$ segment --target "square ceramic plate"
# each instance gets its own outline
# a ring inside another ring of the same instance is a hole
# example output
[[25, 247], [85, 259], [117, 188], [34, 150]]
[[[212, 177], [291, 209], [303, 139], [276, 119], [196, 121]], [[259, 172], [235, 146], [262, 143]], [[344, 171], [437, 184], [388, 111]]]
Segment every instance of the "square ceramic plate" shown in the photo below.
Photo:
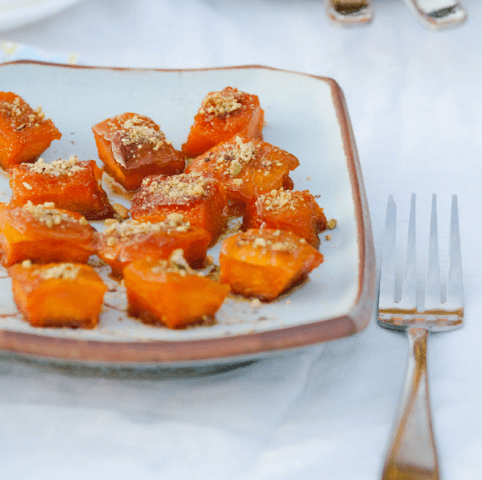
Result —
[[[98, 326], [95, 330], [34, 329], [20, 318], [13, 303], [10, 281], [6, 275], [0, 281], [0, 349], [36, 358], [91, 364], [140, 366], [166, 365], [173, 366], [213, 364], [242, 361], [293, 348], [301, 347], [350, 335], [360, 331], [367, 325], [375, 307], [375, 267], [373, 242], [366, 199], [354, 140], [342, 92], [335, 80], [256, 66], [195, 70], [150, 70], [79, 67], [28, 62], [15, 62], [0, 65], [0, 91], [13, 91], [23, 97], [34, 109], [39, 104], [64, 135], [42, 155], [47, 162], [77, 154], [80, 159], [98, 159], [91, 126], [108, 117], [128, 111], [147, 115], [157, 122], [176, 148], [180, 148], [188, 133], [193, 117], [206, 93], [230, 86], [258, 95], [265, 112], [264, 140], [298, 156], [301, 165], [291, 174], [296, 190], [308, 189], [316, 195], [328, 218], [337, 219], [337, 226], [328, 241], [323, 233], [320, 249], [325, 258], [325, 262], [310, 274], [310, 279], [276, 301], [254, 308], [251, 301], [229, 298], [217, 313], [217, 324], [177, 331], [145, 325], [125, 314], [125, 296], [120, 287], [102, 271], [112, 291], [106, 293], [106, 305]], [[8, 202], [10, 192], [6, 174], [0, 177], [0, 201]], [[128, 204], [127, 199], [117, 195], [104, 175], [104, 182], [113, 202]], [[217, 258], [219, 246], [210, 253]]]

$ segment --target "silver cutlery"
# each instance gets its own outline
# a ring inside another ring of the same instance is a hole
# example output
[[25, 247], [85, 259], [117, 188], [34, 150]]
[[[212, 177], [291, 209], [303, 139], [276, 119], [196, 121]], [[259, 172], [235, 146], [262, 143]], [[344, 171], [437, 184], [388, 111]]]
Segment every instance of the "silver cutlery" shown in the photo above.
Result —
[[328, 17], [335, 24], [346, 26], [354, 26], [362, 24], [367, 24], [371, 22], [374, 14], [372, 2], [371, 0], [326, 0], [325, 4]]
[[406, 264], [400, 293], [396, 280], [395, 240], [396, 236], [396, 207], [391, 195], [388, 202], [381, 263], [378, 321], [381, 326], [391, 329], [406, 331], [409, 339], [409, 353], [406, 371], [406, 378], [400, 402], [396, 424], [385, 463], [382, 478], [386, 480], [439, 480], [439, 465], [431, 420], [426, 359], [426, 343], [429, 332], [440, 332], [447, 331], [463, 326], [463, 286], [461, 252], [458, 219], [457, 196], [452, 196], [448, 278], [446, 286], [446, 297], [441, 302], [441, 286], [437, 226], [436, 196], [432, 196], [432, 208], [430, 224], [428, 263], [424, 295], [417, 295], [415, 195], [412, 195], [409, 223]]
[[[405, 2], [415, 17], [424, 25], [435, 30], [448, 28], [457, 26], [463, 23], [467, 18], [467, 12], [458, 0], [405, 0]], [[325, 0], [326, 11], [329, 18], [335, 25], [348, 26], [365, 25], [370, 23], [374, 17], [374, 11], [372, 0]]]
[[424, 25], [433, 29], [442, 29], [456, 26], [463, 23], [467, 17], [467, 13], [463, 6], [456, 0], [405, 0], [405, 2], [416, 18]]

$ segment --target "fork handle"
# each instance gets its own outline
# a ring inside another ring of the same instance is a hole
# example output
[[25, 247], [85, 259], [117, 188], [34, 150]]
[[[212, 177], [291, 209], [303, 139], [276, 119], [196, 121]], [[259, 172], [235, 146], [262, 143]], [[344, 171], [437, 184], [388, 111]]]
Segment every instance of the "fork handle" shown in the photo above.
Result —
[[426, 357], [428, 330], [420, 327], [411, 327], [407, 330], [410, 346], [406, 372], [406, 377], [399, 407], [398, 420], [384, 468], [382, 480], [439, 480], [439, 468], [432, 426], [430, 409]]

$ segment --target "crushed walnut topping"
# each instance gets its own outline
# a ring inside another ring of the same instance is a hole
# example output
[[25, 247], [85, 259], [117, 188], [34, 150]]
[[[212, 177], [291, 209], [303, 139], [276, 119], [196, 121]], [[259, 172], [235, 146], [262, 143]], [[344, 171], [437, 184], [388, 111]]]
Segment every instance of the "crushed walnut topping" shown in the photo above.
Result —
[[208, 95], [203, 99], [201, 108], [199, 110], [199, 114], [205, 114], [219, 116], [225, 115], [238, 110], [242, 108], [242, 104], [238, 101], [240, 95], [237, 91], [232, 94], [228, 94], [224, 92], [215, 92]]
[[168, 260], [158, 260], [155, 265], [151, 266], [151, 272], [155, 274], [164, 273], [179, 273], [183, 278], [187, 275], [196, 275], [203, 276], [202, 272], [197, 272], [191, 268], [184, 257], [184, 251], [181, 247], [172, 252]]
[[337, 224], [337, 220], [335, 219], [330, 219], [327, 223], [327, 229], [332, 230], [336, 228]]
[[31, 109], [27, 103], [22, 103], [19, 97], [16, 97], [12, 102], [0, 101], [0, 115], [2, 113], [11, 119], [10, 125], [18, 131], [27, 128], [38, 127], [40, 123], [44, 120], [45, 116], [41, 106], [38, 107], [34, 110]]
[[[229, 148], [220, 154], [216, 161], [215, 170], [222, 170], [231, 176], [235, 177], [240, 174], [243, 170], [252, 160], [256, 158], [256, 149], [253, 142], [244, 142], [238, 135], [235, 139], [235, 145]], [[268, 167], [268, 164], [262, 166]], [[271, 163], [270, 161], [265, 163]]]
[[259, 299], [255, 298], [256, 299], [251, 300], [250, 305], [251, 309], [255, 310], [259, 309], [262, 305], [261, 301]]
[[266, 194], [260, 195], [257, 200], [257, 203], [263, 204], [265, 209], [271, 211], [284, 209], [288, 209], [296, 211], [300, 199], [296, 196], [296, 192], [289, 190], [279, 189], [281, 190], [273, 190]]
[[26, 164], [29, 171], [42, 174], [57, 176], [73, 176], [77, 172], [85, 168], [85, 163], [81, 162], [76, 155], [72, 155], [69, 159], [59, 159], [47, 164], [42, 158], [38, 159], [34, 164]]
[[59, 211], [60, 210], [55, 209], [55, 204], [51, 202], [46, 202], [43, 204], [34, 205], [30, 200], [21, 208], [26, 211], [41, 223], [46, 225], [49, 229], [59, 225], [64, 221], [77, 222], [83, 225], [88, 225], [88, 221], [83, 216], [78, 219]]
[[124, 205], [117, 203], [113, 203], [112, 206], [113, 207], [115, 212], [116, 218], [121, 219], [127, 219], [129, 215], [129, 211]]
[[208, 193], [213, 180], [202, 176], [200, 173], [195, 172], [187, 174], [183, 174], [169, 177], [164, 177], [160, 180], [150, 178], [143, 180], [143, 185], [149, 194], [157, 195], [161, 195], [169, 201], [175, 202], [182, 201], [186, 201], [203, 197]]
[[110, 219], [104, 223], [106, 227], [103, 234], [106, 238], [107, 246], [113, 246], [119, 241], [125, 240], [132, 236], [149, 234], [161, 232], [175, 231], [180, 232], [187, 232], [190, 228], [190, 223], [185, 221], [183, 215], [178, 213], [170, 213], [163, 222], [154, 222], [156, 223], [137, 221], [139, 220], [129, 220], [122, 222]]
[[265, 253], [269, 251], [272, 252], [289, 253], [293, 252], [298, 248], [300, 244], [305, 244], [306, 240], [302, 238], [298, 239], [287, 235], [282, 235], [281, 230], [275, 230], [269, 235], [259, 236], [252, 232], [247, 232], [239, 236], [236, 241], [237, 247], [251, 246], [257, 249], [261, 249]]
[[[123, 122], [118, 130], [121, 143], [126, 146], [134, 144], [138, 144], [137, 149], [142, 148], [142, 144], [147, 144], [155, 151], [156, 151], [165, 144], [170, 144], [161, 130], [153, 128], [155, 124], [147, 119], [137, 115], [136, 115]], [[110, 125], [116, 127], [113, 122], [109, 122]]]
[[181, 249], [175, 249], [172, 253], [169, 260], [158, 260], [155, 265], [151, 267], [151, 272], [155, 274], [166, 273], [178, 273], [182, 276], [191, 275], [197, 275], [202, 276], [202, 272], [197, 272], [192, 269], [184, 257], [184, 251]]
[[60, 263], [62, 264], [55, 265], [49, 268], [40, 270], [38, 275], [45, 280], [52, 279], [72, 280], [76, 279], [81, 267], [72, 263]]

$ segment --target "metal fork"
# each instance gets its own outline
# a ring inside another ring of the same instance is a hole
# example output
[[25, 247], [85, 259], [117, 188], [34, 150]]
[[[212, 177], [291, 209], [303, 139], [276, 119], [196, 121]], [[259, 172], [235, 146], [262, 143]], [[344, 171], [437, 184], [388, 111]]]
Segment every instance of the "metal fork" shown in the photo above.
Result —
[[385, 463], [382, 478], [386, 480], [439, 480], [439, 467], [431, 420], [426, 359], [426, 343], [429, 332], [447, 331], [462, 326], [463, 318], [463, 283], [457, 200], [456, 196], [452, 195], [449, 254], [449, 266], [445, 301], [441, 302], [441, 289], [437, 225], [436, 196], [432, 196], [432, 208], [430, 225], [428, 263], [424, 296], [417, 295], [415, 196], [413, 193], [411, 200], [406, 262], [401, 293], [401, 299], [396, 282], [395, 240], [396, 236], [396, 206], [391, 195], [388, 200], [381, 265], [378, 322], [383, 327], [407, 332], [410, 346], [406, 374], [406, 378], [400, 402], [397, 422]]

